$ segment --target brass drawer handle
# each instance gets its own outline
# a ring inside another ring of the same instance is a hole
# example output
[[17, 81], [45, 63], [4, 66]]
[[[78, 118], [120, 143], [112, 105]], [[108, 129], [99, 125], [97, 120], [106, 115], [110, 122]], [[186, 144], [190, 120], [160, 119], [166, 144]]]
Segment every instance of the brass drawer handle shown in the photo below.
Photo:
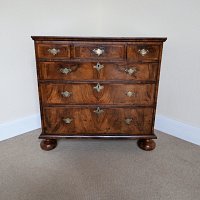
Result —
[[51, 48], [53, 49], [48, 49], [48, 52], [55, 56], [57, 54], [60, 52], [60, 49], [59, 49]]
[[129, 125], [130, 125], [133, 120], [132, 118], [126, 118], [125, 121], [126, 124]]
[[64, 97], [70, 97], [72, 93], [73, 92], [64, 91], [66, 92], [61, 92], [61, 95]]
[[98, 82], [97, 85], [94, 87], [92, 88], [95, 90], [98, 92], [100, 92], [103, 88], [104, 90], [104, 86], [101, 86]]
[[105, 111], [99, 108], [101, 107], [97, 107], [97, 109], [92, 112], [96, 113], [98, 115], [104, 112]]
[[136, 96], [136, 92], [133, 92], [129, 91], [125, 94], [129, 97], [135, 97]]
[[73, 120], [74, 119], [68, 118], [64, 118], [63, 120], [66, 124], [70, 124]]
[[70, 73], [72, 70], [70, 68], [64, 67], [66, 68], [61, 68], [60, 71], [61, 73], [66, 74]]
[[137, 72], [137, 68], [135, 67], [131, 68], [128, 68], [124, 70], [127, 74], [132, 75]]
[[104, 69], [104, 65], [103, 65], [98, 62], [95, 66], [92, 67], [94, 68], [98, 71], [100, 71], [103, 67]]
[[144, 49], [139, 49], [138, 52], [143, 56], [145, 56], [148, 52], [149, 54], [149, 50], [147, 49], [146, 49], [142, 48]]
[[103, 54], [104, 53], [104, 49], [97, 48], [99, 49], [93, 49], [93, 52], [97, 55], [99, 56]]

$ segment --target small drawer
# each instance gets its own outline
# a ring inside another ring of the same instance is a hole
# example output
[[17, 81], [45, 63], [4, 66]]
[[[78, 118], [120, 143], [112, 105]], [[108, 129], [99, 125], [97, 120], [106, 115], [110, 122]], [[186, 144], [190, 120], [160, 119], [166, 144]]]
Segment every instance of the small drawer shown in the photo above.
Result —
[[38, 65], [39, 79], [44, 80], [125, 80], [148, 81], [155, 81], [157, 73], [158, 65], [157, 63], [129, 64], [123, 63], [119, 64], [119, 63], [94, 62], [82, 63], [58, 62], [57, 62], [39, 62]]
[[55, 108], [44, 108], [44, 130], [46, 134], [64, 134], [62, 135], [88, 134], [117, 135], [121, 135], [126, 134], [130, 135], [151, 134], [151, 129], [153, 110], [152, 108], [109, 108], [99, 107], [85, 108], [84, 107], [80, 108], [72, 107], [74, 108], [53, 107]]
[[44, 105], [53, 104], [64, 104], [69, 105], [80, 104], [84, 105], [93, 104], [113, 104], [128, 105], [132, 104], [137, 105], [152, 105], [154, 101], [155, 84], [116, 84], [94, 83], [68, 84], [51, 84], [42, 83], [40, 86], [41, 94]]
[[69, 59], [70, 57], [70, 45], [69, 45], [62, 43], [54, 43], [46, 44], [41, 43], [43, 44], [36, 44], [36, 54], [37, 58], [42, 59], [52, 59], [50, 60], [59, 59]]
[[127, 60], [130, 61], [134, 62], [143, 61], [149, 62], [154, 61], [154, 62], [159, 60], [160, 46], [158, 45], [139, 44], [138, 44], [134, 45], [128, 45], [127, 48]]
[[74, 58], [77, 59], [86, 59], [105, 60], [111, 60], [109, 61], [116, 60], [124, 60], [126, 57], [125, 50], [125, 46], [122, 44], [89, 44], [86, 43], [82, 44], [75, 44], [74, 47]]

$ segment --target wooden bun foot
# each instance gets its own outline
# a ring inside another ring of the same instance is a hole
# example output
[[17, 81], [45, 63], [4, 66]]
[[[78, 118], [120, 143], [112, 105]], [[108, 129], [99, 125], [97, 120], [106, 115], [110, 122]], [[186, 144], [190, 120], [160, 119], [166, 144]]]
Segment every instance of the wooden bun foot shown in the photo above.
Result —
[[55, 139], [45, 139], [41, 141], [40, 146], [43, 150], [48, 151], [54, 149], [57, 145], [57, 140]]
[[146, 151], [150, 151], [154, 149], [155, 149], [156, 145], [156, 143], [151, 139], [139, 139], [137, 143], [140, 148]]

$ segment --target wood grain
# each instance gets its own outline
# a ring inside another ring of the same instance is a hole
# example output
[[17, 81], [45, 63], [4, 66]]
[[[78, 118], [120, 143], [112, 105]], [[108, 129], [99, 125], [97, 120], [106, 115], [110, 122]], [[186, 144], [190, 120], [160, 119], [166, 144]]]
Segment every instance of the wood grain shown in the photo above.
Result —
[[[45, 108], [44, 110], [45, 120], [44, 118], [45, 133], [50, 134], [54, 134], [58, 133], [61, 134], [101, 134], [105, 133], [110, 134], [110, 133], [121, 134], [151, 134], [151, 124], [153, 109], [149, 108], [142, 109], [142, 108], [135, 109], [119, 108], [99, 108], [104, 111], [100, 114], [97, 114], [93, 111], [97, 110], [93, 108], [87, 108], [81, 107], [83, 108], [69, 108], [71, 109], [63, 108]], [[69, 118], [73, 120], [70, 124], [66, 124], [62, 119]], [[128, 126], [125, 122], [126, 118], [131, 118], [132, 120]]]
[[[42, 44], [37, 44], [36, 47], [36, 56], [41, 59], [46, 59], [44, 58], [53, 60], [56, 59], [69, 59], [70, 57], [70, 45], [66, 44], [61, 44], [57, 43], [59, 44], [53, 43], [46, 44], [40, 43]], [[60, 51], [55, 55], [51, 54], [49, 51], [49, 49], [55, 49]]]
[[[145, 44], [129, 45], [127, 47], [127, 60], [129, 61], [138, 62], [142, 61], [143, 62], [152, 62], [159, 61], [159, 55], [160, 45], [152, 45], [144, 43]], [[148, 53], [146, 55], [142, 56], [138, 51], [143, 49], [148, 50]]]
[[[42, 97], [42, 102], [44, 105], [51, 104], [121, 104], [125, 105], [125, 104], [148, 105], [152, 105], [154, 101], [154, 96], [155, 84], [100, 84], [103, 88], [99, 93], [93, 88], [97, 86], [97, 83], [93, 84], [53, 84], [40, 84], [41, 91]], [[69, 97], [63, 97], [62, 93], [66, 91], [71, 93]], [[134, 93], [132, 97], [126, 96], [129, 91]]]
[[[44, 80], [72, 80], [76, 81], [81, 80], [124, 80], [151, 81], [155, 81], [157, 72], [158, 64], [156, 63], [147, 63], [143, 64], [133, 63], [135, 64], [129, 63], [117, 63], [95, 62], [83, 63], [73, 62], [40, 62], [38, 63], [39, 73], [39, 79]], [[61, 72], [62, 71], [60, 70], [65, 68], [69, 69], [72, 71], [66, 74], [65, 74]], [[95, 67], [98, 63], [104, 67], [98, 71]], [[130, 75], [127, 71], [131, 69], [135, 69], [136, 71]]]
[[[82, 59], [86, 59], [105, 60], [123, 60], [126, 58], [125, 55], [125, 45], [123, 44], [108, 44], [110, 45], [103, 43], [94, 44], [88, 43], [77, 43], [79, 44], [74, 44], [74, 51], [73, 56], [75, 58]], [[100, 55], [96, 55], [93, 51], [95, 49], [103, 49], [104, 51], [105, 52]]]

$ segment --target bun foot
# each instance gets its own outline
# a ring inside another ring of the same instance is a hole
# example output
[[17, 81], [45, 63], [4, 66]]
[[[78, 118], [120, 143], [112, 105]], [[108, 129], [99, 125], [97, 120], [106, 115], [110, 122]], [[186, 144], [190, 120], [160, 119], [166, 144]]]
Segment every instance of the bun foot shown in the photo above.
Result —
[[48, 151], [54, 149], [57, 145], [57, 140], [55, 139], [45, 139], [41, 141], [40, 145], [41, 149], [46, 150], [44, 151]]
[[156, 143], [151, 139], [139, 139], [137, 143], [140, 148], [146, 151], [150, 151], [154, 149], [155, 149], [156, 145]]

